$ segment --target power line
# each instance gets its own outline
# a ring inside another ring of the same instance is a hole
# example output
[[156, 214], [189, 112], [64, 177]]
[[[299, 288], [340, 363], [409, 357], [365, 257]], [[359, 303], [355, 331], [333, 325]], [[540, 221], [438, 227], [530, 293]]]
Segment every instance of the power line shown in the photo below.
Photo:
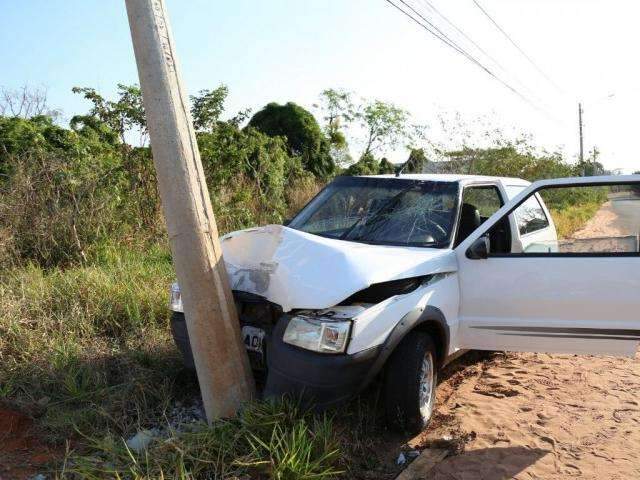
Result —
[[[426, 25], [412, 15], [390, 0], [384, 0], [420, 26], [429, 33], [437, 38], [448, 46], [456, 51], [480, 68], [529, 105], [540, 112], [557, 121], [551, 114], [537, 105], [508, 83], [499, 77], [492, 71], [461, 47], [459, 46], [437, 27], [403, 0], [398, 0], [404, 5], [412, 11], [428, 24]], [[432, 30], [429, 26], [433, 28]]]
[[486, 51], [476, 42], [438, 10], [429, 0], [422, 0], [422, 2], [439, 16], [473, 45], [496, 65], [504, 71], [506, 70], [493, 56]]
[[468, 59], [482, 68], [485, 68], [480, 63], [461, 47], [452, 40], [441, 30], [418, 12], [413, 7], [409, 5], [403, 0], [398, 0], [403, 4], [410, 9], [431, 27], [433, 31], [412, 16], [407, 12], [388, 0], [385, 0], [428, 31], [430, 33]]
[[481, 11], [492, 23], [509, 41], [529, 62], [543, 77], [555, 87], [558, 91], [563, 92], [562, 88], [557, 85], [536, 63], [531, 57], [524, 52], [524, 51], [511, 37], [494, 19], [480, 4], [477, 0], [473, 0], [474, 3]]
[[[421, 14], [414, 8], [403, 0], [398, 0], [430, 26], [428, 27], [422, 23], [406, 11], [401, 8], [389, 0], [385, 0], [406, 15], [415, 22], [437, 38], [455, 50], [473, 63], [498, 80], [515, 93], [521, 95], [518, 91], [499, 78], [487, 67], [448, 37], [446, 34]], [[429, 27], [433, 29], [432, 31]]]
[[456, 31], [474, 46], [477, 50], [483, 54], [497, 66], [501, 70], [508, 75], [509, 75], [534, 98], [539, 102], [543, 103], [540, 98], [527, 87], [518, 77], [518, 76], [512, 73], [506, 68], [493, 56], [489, 53], [468, 35], [441, 12], [433, 3], [428, 0], [422, 0], [422, 3], [426, 5], [430, 10], [434, 12]]

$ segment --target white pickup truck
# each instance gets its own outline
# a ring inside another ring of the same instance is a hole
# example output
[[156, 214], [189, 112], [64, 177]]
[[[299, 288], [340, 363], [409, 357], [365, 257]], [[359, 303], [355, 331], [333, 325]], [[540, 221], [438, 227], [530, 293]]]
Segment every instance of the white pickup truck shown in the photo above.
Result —
[[[552, 218], [540, 192], [545, 189], [630, 185], [637, 187], [640, 176], [544, 180], [532, 185], [521, 179], [455, 175], [404, 175], [400, 176], [338, 177], [309, 202], [286, 226], [272, 225], [230, 233], [221, 238], [224, 258], [237, 305], [244, 339], [253, 369], [265, 378], [265, 396], [292, 394], [307, 397], [323, 408], [348, 399], [378, 377], [382, 380], [388, 422], [395, 426], [414, 431], [427, 425], [433, 410], [438, 369], [461, 352], [471, 349], [634, 355], [640, 337], [640, 260], [638, 251], [562, 253]], [[192, 364], [179, 288], [175, 283], [171, 291], [172, 325], [176, 342], [188, 364]]]

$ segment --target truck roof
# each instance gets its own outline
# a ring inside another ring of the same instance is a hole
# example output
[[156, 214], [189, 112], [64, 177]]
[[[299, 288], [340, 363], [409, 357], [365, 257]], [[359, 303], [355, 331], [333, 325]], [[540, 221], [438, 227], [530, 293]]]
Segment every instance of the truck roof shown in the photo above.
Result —
[[508, 177], [498, 177], [478, 175], [448, 174], [401, 174], [398, 178], [393, 174], [387, 174], [383, 175], [370, 175], [365, 177], [389, 178], [393, 178], [417, 180], [430, 181], [453, 182], [466, 184], [467, 183], [474, 183], [480, 181], [484, 181], [499, 182], [505, 185], [520, 186], [527, 186], [531, 183], [520, 178]]

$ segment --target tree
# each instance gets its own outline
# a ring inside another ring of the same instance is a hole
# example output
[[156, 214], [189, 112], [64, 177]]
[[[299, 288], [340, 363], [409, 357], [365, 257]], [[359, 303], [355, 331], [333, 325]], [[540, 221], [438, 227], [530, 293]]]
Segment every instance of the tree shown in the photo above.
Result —
[[75, 115], [70, 122], [70, 128], [81, 135], [88, 138], [94, 138], [96, 142], [113, 146], [120, 145], [120, 139], [118, 133], [110, 128], [107, 124], [101, 121], [96, 117], [92, 115]]
[[367, 102], [360, 106], [354, 114], [354, 118], [359, 124], [365, 133], [363, 156], [381, 149], [394, 149], [404, 142], [409, 144], [422, 135], [422, 127], [410, 123], [410, 116], [409, 112], [392, 104], [377, 100]]
[[224, 84], [213, 90], [202, 90], [196, 95], [190, 97], [192, 103], [191, 112], [194, 128], [200, 131], [211, 131], [218, 121], [224, 110], [224, 104], [228, 94], [228, 89]]
[[[85, 87], [73, 87], [71, 92], [81, 94], [93, 104], [89, 114], [105, 124], [119, 135], [122, 144], [126, 144], [126, 135], [132, 128], [140, 131], [140, 142], [143, 146], [146, 142], [147, 134], [146, 120], [141, 91], [137, 85], [128, 85], [118, 84], [118, 99], [114, 101], [106, 99], [93, 88]], [[74, 116], [71, 121], [72, 125], [87, 124], [87, 115], [82, 116]]]
[[368, 175], [391, 174], [395, 173], [397, 167], [386, 158], [382, 158], [379, 162], [371, 153], [361, 156], [359, 161], [353, 164], [346, 169], [344, 173], [346, 175]]
[[403, 172], [406, 173], [423, 173], [428, 162], [424, 149], [420, 148], [411, 149], [409, 157], [404, 167]]
[[367, 153], [362, 156], [359, 161], [351, 165], [345, 172], [346, 175], [356, 176], [357, 175], [378, 175], [380, 172], [380, 163], [371, 153]]
[[0, 184], [8, 179], [14, 168], [15, 158], [19, 156], [34, 156], [50, 152], [60, 153], [65, 157], [77, 150], [78, 138], [76, 134], [54, 124], [52, 118], [45, 115], [39, 115], [27, 119], [17, 116], [5, 117], [0, 115]]
[[283, 207], [277, 202], [282, 198], [287, 183], [290, 164], [288, 149], [283, 137], [271, 137], [253, 128], [249, 128], [241, 130], [229, 122], [220, 122], [212, 132], [198, 132], [198, 139], [204, 170], [208, 180], [217, 185], [226, 185], [238, 181], [239, 176], [250, 180], [255, 187], [254, 194], [258, 194], [262, 201], [270, 201], [275, 211]]
[[270, 136], [285, 136], [291, 154], [300, 156], [304, 167], [318, 177], [325, 177], [333, 173], [335, 169], [335, 165], [329, 153], [329, 143], [312, 114], [292, 101], [284, 105], [270, 103], [252, 117], [247, 126], [256, 129]]
[[506, 142], [500, 145], [487, 148], [472, 148], [466, 147], [461, 150], [448, 153], [449, 162], [444, 162], [448, 173], [460, 173], [523, 178], [532, 181], [547, 178], [567, 177], [575, 175], [577, 167], [569, 164], [564, 161], [560, 153], [535, 153], [526, 145]]
[[392, 174], [396, 172], [397, 167], [386, 158], [382, 158], [380, 161], [378, 172], [380, 174]]
[[353, 121], [355, 113], [354, 106], [352, 99], [352, 94], [348, 91], [336, 89], [326, 89], [320, 95], [320, 99], [321, 103], [320, 107], [324, 113], [323, 119], [326, 125], [325, 127], [330, 138], [339, 133], [340, 129], [342, 123], [347, 124]]
[[0, 116], [8, 116], [26, 119], [37, 116], [48, 116], [54, 119], [58, 117], [60, 113], [59, 111], [50, 109], [47, 104], [47, 92], [45, 88], [33, 88], [26, 85], [18, 89], [13, 90], [2, 87], [0, 90]]
[[600, 153], [599, 149], [596, 147], [594, 147], [589, 158], [578, 163], [578, 173], [584, 176], [590, 176], [603, 175], [605, 171], [604, 167], [598, 160]]
[[55, 123], [54, 119], [46, 115], [39, 115], [27, 119], [19, 117], [6, 117], [0, 116], [0, 177], [9, 172], [11, 162], [18, 157], [42, 157], [46, 154], [52, 154], [69, 164], [73, 164], [79, 158], [84, 155], [107, 153], [113, 152], [113, 146], [117, 144], [117, 136], [103, 124], [98, 124], [106, 130], [97, 131], [92, 128], [74, 129], [67, 129]]
[[343, 153], [348, 150], [346, 131], [355, 132], [355, 143], [362, 145], [363, 149], [359, 157], [361, 159], [370, 154], [389, 149], [395, 149], [403, 143], [409, 145], [423, 137], [424, 127], [411, 122], [411, 117], [409, 112], [391, 103], [375, 100], [361, 99], [356, 103], [351, 92], [338, 89], [327, 89], [321, 93], [318, 107], [322, 111], [325, 124], [324, 130], [331, 143], [332, 149], [332, 156], [340, 166], [344, 160], [350, 161], [351, 157]]
[[347, 126], [353, 121], [355, 113], [354, 106], [351, 97], [351, 93], [343, 90], [327, 89], [322, 92], [320, 96], [320, 105], [313, 105], [319, 107], [324, 114], [323, 119], [325, 123], [324, 130], [329, 140], [331, 147], [331, 156], [337, 165], [345, 167], [352, 162], [346, 137], [343, 128]]

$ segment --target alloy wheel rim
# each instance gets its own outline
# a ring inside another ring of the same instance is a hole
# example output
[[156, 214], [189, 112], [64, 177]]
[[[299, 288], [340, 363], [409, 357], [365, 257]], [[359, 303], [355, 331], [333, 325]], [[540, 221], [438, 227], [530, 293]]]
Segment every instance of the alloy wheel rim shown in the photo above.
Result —
[[434, 387], [433, 382], [434, 374], [432, 352], [427, 352], [422, 360], [419, 377], [419, 408], [421, 415], [425, 421], [431, 416], [433, 405], [433, 389]]

